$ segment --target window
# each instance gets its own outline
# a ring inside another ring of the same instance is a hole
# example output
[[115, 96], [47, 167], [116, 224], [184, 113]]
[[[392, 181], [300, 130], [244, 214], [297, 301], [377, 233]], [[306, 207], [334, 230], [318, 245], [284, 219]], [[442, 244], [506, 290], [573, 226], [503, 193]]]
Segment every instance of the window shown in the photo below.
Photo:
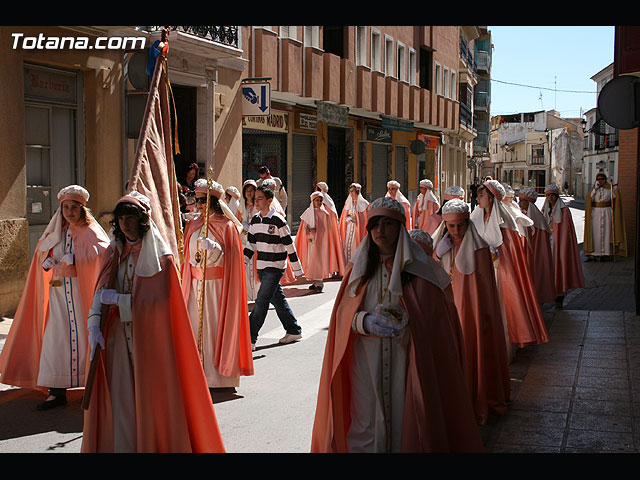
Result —
[[431, 90], [432, 88], [433, 59], [432, 51], [421, 48], [419, 52], [419, 86], [424, 89]]
[[417, 83], [416, 77], [417, 73], [417, 55], [415, 50], [409, 47], [409, 85], [416, 85]]
[[389, 76], [394, 76], [394, 56], [393, 39], [390, 37], [385, 37], [385, 74]]
[[357, 26], [356, 29], [355, 41], [356, 41], [355, 49], [356, 61], [356, 65], [367, 65], [367, 43], [366, 28], [368, 27], [362, 26]]
[[441, 95], [442, 95], [442, 76], [441, 67], [437, 62], [435, 65], [435, 90], [436, 94]]
[[453, 100], [457, 100], [457, 76], [455, 71], [451, 71], [451, 99]]
[[371, 66], [372, 70], [377, 71], [382, 71], [382, 65], [381, 60], [382, 54], [381, 35], [379, 31], [372, 29], [371, 32]]
[[406, 81], [407, 77], [406, 70], [406, 47], [402, 44], [398, 42], [397, 53], [397, 76], [400, 81]]
[[312, 47], [319, 48], [319, 26], [304, 26], [304, 45], [308, 47]]
[[342, 58], [344, 58], [344, 45], [345, 31], [343, 26], [323, 26], [323, 48], [326, 53], [330, 53]]
[[445, 67], [444, 69], [443, 76], [443, 90], [442, 95], [446, 97], [450, 97], [450, 86], [449, 84], [450, 80], [449, 69]]
[[280, 26], [280, 37], [283, 38], [297, 39], [297, 27], [295, 26]]

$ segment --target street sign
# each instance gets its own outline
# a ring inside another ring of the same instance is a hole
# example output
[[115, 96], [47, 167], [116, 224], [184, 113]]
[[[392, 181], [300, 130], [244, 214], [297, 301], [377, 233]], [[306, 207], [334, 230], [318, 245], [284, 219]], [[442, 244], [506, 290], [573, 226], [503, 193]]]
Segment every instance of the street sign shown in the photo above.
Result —
[[260, 82], [258, 83], [243, 83], [241, 87], [243, 100], [243, 107], [242, 111], [244, 116], [268, 116], [270, 113], [270, 82]]

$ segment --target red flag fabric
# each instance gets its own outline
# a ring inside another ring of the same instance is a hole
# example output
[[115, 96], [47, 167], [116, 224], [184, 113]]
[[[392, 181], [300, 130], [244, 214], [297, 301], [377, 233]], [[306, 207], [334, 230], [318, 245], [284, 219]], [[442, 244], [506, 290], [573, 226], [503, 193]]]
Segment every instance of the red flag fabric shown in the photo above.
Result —
[[177, 264], [182, 264], [182, 229], [179, 214], [179, 206], [176, 175], [173, 161], [168, 76], [166, 61], [166, 41], [161, 54], [157, 57], [139, 137], [134, 161], [127, 186], [127, 193], [135, 190], [147, 196], [151, 202], [151, 216], [174, 255]]

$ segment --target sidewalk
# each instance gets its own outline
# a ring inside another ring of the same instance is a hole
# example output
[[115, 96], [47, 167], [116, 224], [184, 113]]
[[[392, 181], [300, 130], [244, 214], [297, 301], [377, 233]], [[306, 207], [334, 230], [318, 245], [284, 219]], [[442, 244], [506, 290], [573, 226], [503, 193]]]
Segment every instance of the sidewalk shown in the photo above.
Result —
[[493, 453], [640, 453], [640, 318], [635, 315], [634, 280], [634, 258], [625, 258], [610, 262], [583, 262], [586, 287], [570, 292], [565, 298], [564, 309], [557, 310], [553, 304], [545, 304], [543, 312], [550, 336], [550, 343], [520, 349], [510, 368], [512, 381], [512, 404], [507, 414], [490, 425], [480, 427], [487, 451]]

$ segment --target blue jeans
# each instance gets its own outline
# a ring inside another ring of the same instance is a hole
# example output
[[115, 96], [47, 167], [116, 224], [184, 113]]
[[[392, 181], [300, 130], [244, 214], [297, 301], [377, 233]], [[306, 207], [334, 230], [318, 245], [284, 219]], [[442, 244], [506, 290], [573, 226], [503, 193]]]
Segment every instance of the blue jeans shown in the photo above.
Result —
[[268, 310], [270, 303], [274, 305], [277, 315], [285, 330], [289, 334], [301, 334], [302, 329], [297, 322], [295, 317], [287, 301], [280, 283], [283, 272], [276, 269], [265, 269], [258, 272], [258, 276], [261, 283], [258, 291], [253, 310], [250, 315], [251, 342], [255, 344], [257, 339], [259, 330], [263, 326]]

